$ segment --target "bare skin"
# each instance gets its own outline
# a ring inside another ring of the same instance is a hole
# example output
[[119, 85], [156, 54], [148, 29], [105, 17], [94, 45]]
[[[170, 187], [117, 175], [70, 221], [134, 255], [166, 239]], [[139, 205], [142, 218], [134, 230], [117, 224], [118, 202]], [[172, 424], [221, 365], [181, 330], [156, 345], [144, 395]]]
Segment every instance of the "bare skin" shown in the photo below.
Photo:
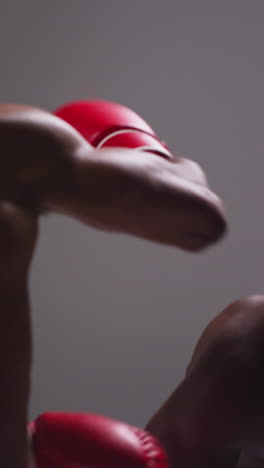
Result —
[[30, 206], [33, 202], [36, 209], [58, 212], [68, 214], [89, 225], [106, 230], [125, 233], [152, 241], [177, 247], [189, 251], [198, 251], [218, 241], [226, 231], [226, 223], [221, 200], [209, 189], [204, 173], [195, 162], [180, 157], [170, 161], [153, 154], [133, 151], [126, 149], [102, 150], [94, 151], [88, 143], [71, 127], [63, 121], [44, 111], [23, 106], [3, 105], [0, 109], [1, 172], [0, 179], [0, 194], [2, 199], [6, 198]]
[[31, 347], [30, 306], [28, 291], [28, 276], [29, 266], [34, 250], [37, 234], [37, 217], [27, 210], [8, 202], [2, 201], [0, 205], [0, 234], [1, 238], [0, 249], [1, 264], [0, 269], [0, 305], [2, 312], [2, 320], [0, 346], [0, 371], [1, 375], [0, 400], [0, 410], [1, 414], [0, 429], [1, 438], [0, 453], [0, 464], [8, 468], [19, 467], [26, 467], [27, 451], [27, 437], [26, 430], [28, 403], [30, 391]]
[[3, 312], [0, 345], [2, 349], [0, 363], [2, 380], [0, 390], [0, 432], [1, 436], [0, 465], [6, 468], [21, 468], [26, 466], [27, 451], [26, 446], [26, 429], [28, 404], [30, 393], [31, 350], [30, 302], [28, 294], [28, 273], [37, 238], [38, 217], [43, 213], [53, 211], [69, 215], [90, 226], [109, 231], [126, 233], [151, 241], [180, 248], [191, 252], [199, 251], [221, 239], [227, 228], [221, 200], [209, 189], [204, 173], [196, 163], [183, 158], [168, 161], [157, 155], [123, 149], [101, 150], [96, 151], [71, 127], [47, 112], [29, 106], [0, 105], [1, 170], [0, 179], [0, 305]]
[[161, 440], [169, 456], [171, 467], [194, 468], [255, 468], [264, 466], [264, 452], [263, 448], [264, 438], [264, 399], [264, 296], [252, 296], [233, 303], [209, 323], [198, 341], [184, 379], [172, 395], [157, 412], [148, 424], [147, 429]]

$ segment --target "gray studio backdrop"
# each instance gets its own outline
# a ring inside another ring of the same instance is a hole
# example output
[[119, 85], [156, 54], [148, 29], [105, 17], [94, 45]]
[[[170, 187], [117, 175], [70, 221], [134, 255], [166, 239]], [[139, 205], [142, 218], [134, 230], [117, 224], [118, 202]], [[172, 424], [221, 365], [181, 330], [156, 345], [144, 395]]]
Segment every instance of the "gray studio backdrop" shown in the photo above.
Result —
[[142, 426], [158, 406], [180, 381], [196, 340], [206, 323], [229, 302], [243, 295], [264, 292], [263, 215], [264, 135], [263, 131], [264, 87], [263, 43], [264, 1], [186, 0], [2, 0], [0, 11], [1, 101], [27, 103], [51, 110], [65, 102], [76, 99], [103, 98], [120, 102], [133, 108], [149, 122], [174, 152], [196, 159], [206, 169], [210, 182], [224, 199], [230, 222], [230, 232], [224, 242], [201, 254], [190, 254], [123, 236], [98, 232], [69, 219], [53, 215], [42, 220], [40, 239], [32, 270], [31, 280], [34, 338], [34, 361], [31, 418], [46, 410], [98, 412]]

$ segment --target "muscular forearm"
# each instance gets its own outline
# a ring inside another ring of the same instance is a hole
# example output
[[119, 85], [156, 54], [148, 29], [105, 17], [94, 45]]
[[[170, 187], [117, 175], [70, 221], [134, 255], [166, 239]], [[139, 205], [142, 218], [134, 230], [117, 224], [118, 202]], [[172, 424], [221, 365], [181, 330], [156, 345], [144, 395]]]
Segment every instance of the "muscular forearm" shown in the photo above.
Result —
[[26, 467], [27, 452], [27, 446], [26, 429], [28, 414], [27, 414], [30, 389], [31, 351], [30, 322], [27, 286], [24, 278], [20, 278], [11, 284], [0, 280], [0, 303], [1, 315], [0, 360], [1, 383], [0, 388], [0, 461], [1, 465], [10, 468], [22, 468]]
[[178, 163], [165, 160], [155, 155], [120, 149], [116, 149], [88, 152], [84, 150], [76, 159], [74, 175], [71, 179], [73, 186], [50, 194], [48, 205], [51, 209], [67, 213], [86, 223], [104, 229], [122, 232], [165, 244], [179, 246], [188, 250], [198, 250], [214, 241], [222, 235], [225, 230], [225, 224], [222, 203], [207, 187], [202, 187], [197, 184], [181, 178], [181, 171], [184, 161]]
[[209, 190], [204, 176], [198, 165], [184, 159], [166, 160], [156, 155], [127, 149], [110, 149], [95, 151], [72, 127], [47, 112], [26, 107], [2, 106], [0, 110], [0, 137], [2, 152], [1, 156], [3, 172], [0, 187], [0, 195], [38, 210], [46, 209], [68, 214], [88, 224], [102, 229], [123, 232], [150, 240], [183, 248], [189, 250], [198, 250], [218, 240], [225, 231], [226, 225], [221, 201]]
[[30, 308], [28, 292], [28, 281], [29, 267], [35, 245], [37, 233], [37, 221], [34, 215], [24, 209], [7, 202], [0, 202], [0, 306], [1, 316], [0, 339], [0, 372], [1, 376], [0, 385], [0, 466], [11, 468], [22, 468], [26, 467], [27, 449], [26, 431], [28, 403], [30, 394], [31, 346]]

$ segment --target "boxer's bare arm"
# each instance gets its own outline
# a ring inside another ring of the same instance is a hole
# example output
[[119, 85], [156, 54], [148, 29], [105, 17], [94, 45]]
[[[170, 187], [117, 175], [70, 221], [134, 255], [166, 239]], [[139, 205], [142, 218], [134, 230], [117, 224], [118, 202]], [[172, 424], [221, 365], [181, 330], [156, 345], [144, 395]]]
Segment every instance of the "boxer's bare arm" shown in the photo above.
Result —
[[0, 466], [8, 468], [26, 468], [27, 452], [27, 438], [26, 429], [28, 414], [28, 404], [30, 392], [31, 354], [31, 339], [30, 308], [28, 290], [29, 265], [33, 254], [37, 236], [37, 218], [27, 210], [8, 202], [0, 201], [0, 303], [1, 317], [0, 340], [0, 453]]
[[27, 409], [30, 387], [31, 351], [29, 298], [28, 293], [28, 273], [37, 235], [37, 215], [46, 210], [54, 210], [77, 218], [86, 223], [104, 229], [129, 233], [147, 239], [173, 245], [190, 250], [198, 250], [217, 240], [225, 231], [225, 222], [221, 202], [207, 187], [203, 172], [193, 163], [183, 159], [172, 163], [154, 155], [125, 150], [119, 150], [95, 152], [85, 140], [71, 127], [47, 112], [25, 106], [1, 105], [0, 110], [0, 295], [0, 306], [2, 313], [0, 368], [1, 372], [0, 401], [0, 466], [7, 468], [21, 468], [26, 458], [26, 433]]
[[[120, 149], [104, 149], [84, 154], [80, 152], [81, 157], [77, 160], [75, 165], [74, 188], [64, 193], [51, 194], [52, 198], [48, 202], [48, 206], [56, 211], [63, 211], [86, 223], [102, 229], [131, 234], [144, 239], [182, 248], [191, 251], [199, 250], [218, 240], [224, 234], [226, 226], [220, 200], [206, 187], [183, 178], [181, 174], [183, 166], [189, 166], [189, 161], [176, 163], [165, 160], [156, 155]], [[191, 165], [188, 175], [193, 176]]]
[[164, 159], [156, 155], [124, 149], [109, 149], [96, 151], [71, 127], [48, 112], [24, 106], [2, 105], [0, 109], [1, 174], [0, 179], [0, 198], [7, 198], [39, 209], [53, 210], [73, 216], [83, 222], [101, 229], [131, 234], [145, 239], [179, 247], [191, 251], [199, 250], [220, 239], [227, 228], [221, 200], [208, 188], [204, 174], [197, 164], [184, 158], [178, 158], [173, 161]]

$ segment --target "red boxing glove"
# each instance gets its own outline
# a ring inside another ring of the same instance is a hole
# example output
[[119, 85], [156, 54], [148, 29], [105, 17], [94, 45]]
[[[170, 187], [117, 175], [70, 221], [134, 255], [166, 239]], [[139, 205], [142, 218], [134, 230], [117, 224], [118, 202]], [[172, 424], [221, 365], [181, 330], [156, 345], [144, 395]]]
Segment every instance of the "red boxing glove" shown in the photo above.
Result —
[[116, 103], [98, 100], [100, 101], [82, 101], [67, 104], [55, 111], [54, 114], [73, 126], [86, 140], [96, 148], [109, 147], [124, 147], [134, 149], [139, 149], [157, 154], [167, 158], [172, 158], [171, 154], [166, 146], [165, 142], [161, 142], [147, 123], [133, 111], [126, 107]]
[[158, 468], [168, 468], [167, 460], [164, 452], [157, 440], [144, 430], [129, 425], [109, 418], [92, 414], [70, 413], [45, 413], [38, 417], [34, 422], [29, 425], [29, 430], [31, 445], [31, 457], [30, 468]]

